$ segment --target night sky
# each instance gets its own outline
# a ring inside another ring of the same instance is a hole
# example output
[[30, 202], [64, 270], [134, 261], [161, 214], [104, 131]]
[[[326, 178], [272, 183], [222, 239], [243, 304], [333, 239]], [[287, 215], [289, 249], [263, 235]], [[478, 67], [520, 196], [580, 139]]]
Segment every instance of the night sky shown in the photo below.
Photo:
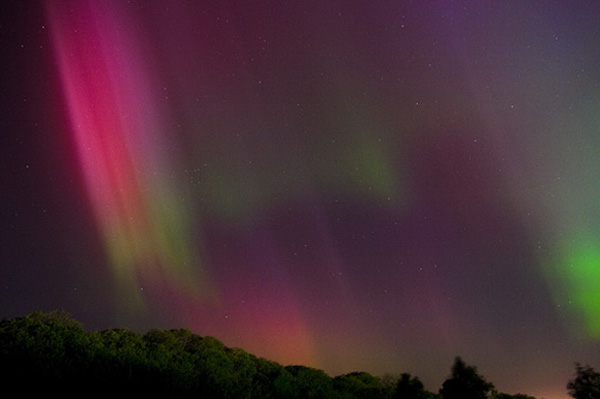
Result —
[[377, 374], [411, 372], [435, 392], [449, 375], [454, 356], [462, 356], [501, 391], [563, 399], [576, 361], [600, 367], [600, 118], [600, 1], [213, 0], [191, 1], [6, 1], [0, 7], [0, 181], [1, 187], [0, 318], [18, 317], [35, 310], [66, 309], [89, 330], [122, 327], [143, 333], [152, 328], [185, 328], [278, 362], [321, 368], [332, 376], [357, 370]]

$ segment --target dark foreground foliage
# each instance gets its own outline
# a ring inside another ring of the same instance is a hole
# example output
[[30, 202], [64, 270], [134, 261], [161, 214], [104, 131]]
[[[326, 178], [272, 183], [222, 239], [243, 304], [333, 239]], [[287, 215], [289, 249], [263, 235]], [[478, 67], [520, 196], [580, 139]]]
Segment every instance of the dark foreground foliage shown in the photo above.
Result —
[[600, 373], [598, 372], [588, 365], [584, 366], [576, 362], [576, 368], [575, 377], [568, 382], [567, 386], [570, 396], [576, 399], [600, 399]]
[[303, 366], [285, 366], [252, 355], [239, 348], [228, 348], [215, 338], [198, 336], [186, 330], [152, 330], [143, 335], [124, 329], [113, 329], [97, 332], [86, 332], [80, 323], [64, 312], [35, 312], [25, 317], [0, 321], [0, 358], [2, 382], [5, 391], [13, 387], [24, 393], [62, 393], [67, 396], [112, 395], [134, 394], [138, 397], [147, 394], [181, 398], [288, 398], [292, 399], [327, 398], [341, 399], [364, 398], [396, 399], [396, 385], [365, 373], [352, 373], [331, 378], [321, 370]]
[[16, 387], [19, 393], [38, 394], [60, 393], [64, 397], [86, 397], [104, 395], [167, 395], [178, 398], [293, 399], [325, 398], [330, 399], [448, 399], [455, 398], [450, 393], [460, 392], [479, 399], [480, 389], [488, 397], [494, 396], [499, 399], [526, 398], [525, 394], [514, 396], [493, 392], [493, 386], [477, 374], [475, 369], [457, 358], [452, 375], [446, 382], [440, 394], [427, 391], [419, 379], [406, 373], [394, 378], [379, 378], [364, 372], [349, 373], [332, 378], [320, 370], [303, 366], [283, 366], [275, 362], [253, 356], [241, 349], [227, 347], [215, 338], [198, 336], [186, 330], [152, 330], [143, 335], [124, 329], [113, 329], [97, 332], [86, 332], [78, 321], [65, 312], [57, 311], [48, 313], [35, 312], [24, 317], [0, 321], [0, 377], [5, 393]]

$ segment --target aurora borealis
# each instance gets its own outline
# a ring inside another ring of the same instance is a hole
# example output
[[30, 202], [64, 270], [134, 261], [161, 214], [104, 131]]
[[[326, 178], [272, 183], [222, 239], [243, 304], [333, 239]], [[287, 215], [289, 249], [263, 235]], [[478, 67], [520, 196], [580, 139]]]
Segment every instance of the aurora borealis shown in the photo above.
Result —
[[530, 1], [208, 1], [6, 1], [0, 6], [2, 62], [2, 231], [0, 315], [7, 318], [37, 310], [66, 309], [91, 329], [123, 327], [143, 332], [150, 328], [186, 328], [279, 362], [320, 368], [333, 375], [360, 370], [375, 374], [410, 372], [420, 377], [428, 390], [436, 391], [447, 376], [454, 356], [461, 355], [502, 391], [563, 399], [575, 361], [600, 366], [600, 214], [598, 210], [600, 159], [595, 152], [600, 140], [600, 5], [594, 2]]

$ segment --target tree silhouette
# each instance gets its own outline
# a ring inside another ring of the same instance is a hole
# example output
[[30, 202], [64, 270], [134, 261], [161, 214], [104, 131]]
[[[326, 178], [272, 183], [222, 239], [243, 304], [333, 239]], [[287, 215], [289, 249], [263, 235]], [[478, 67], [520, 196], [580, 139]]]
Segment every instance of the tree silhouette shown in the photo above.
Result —
[[324, 371], [304, 366], [297, 366], [286, 366], [285, 369], [294, 377], [296, 389], [297, 398], [307, 399], [330, 398], [334, 395], [332, 380]]
[[576, 399], [600, 399], [600, 374], [588, 365], [584, 366], [576, 362], [576, 372], [574, 378], [568, 382], [567, 387], [570, 396]]
[[485, 399], [494, 391], [494, 386], [477, 373], [476, 367], [467, 365], [460, 357], [457, 357], [453, 366], [451, 377], [444, 382], [442, 387], [440, 393], [444, 399]]
[[339, 393], [341, 398], [374, 399], [379, 399], [385, 397], [383, 386], [380, 378], [375, 377], [368, 373], [364, 372], [353, 372], [338, 376], [333, 379], [334, 388]]
[[[253, 355], [239, 348], [229, 348], [217, 339], [209, 336], [202, 337], [184, 329], [163, 330], [153, 329], [143, 335], [123, 328], [86, 332], [80, 323], [64, 311], [46, 313], [36, 312], [20, 318], [0, 321], [0, 369], [5, 390], [26, 388], [28, 393], [44, 395], [61, 392], [66, 388], [82, 393], [92, 392], [97, 396], [118, 394], [142, 396], [162, 396], [182, 398], [246, 399], [441, 399], [487, 399], [493, 392], [493, 385], [478, 375], [475, 367], [469, 366], [460, 358], [456, 358], [450, 378], [445, 381], [439, 395], [425, 390], [419, 378], [406, 373], [396, 376], [377, 377], [365, 372], [353, 372], [332, 378], [321, 370], [299, 365], [285, 366]], [[575, 399], [599, 399], [600, 375], [591, 368], [577, 365], [577, 377], [568, 383], [571, 394]], [[498, 394], [494, 399], [534, 399], [525, 395]]]
[[493, 397], [495, 398], [493, 399], [535, 399], [537, 398], [524, 394], [517, 394], [513, 395], [504, 393], [499, 393]]
[[424, 399], [428, 397], [427, 393], [424, 389], [424, 385], [423, 384], [418, 377], [414, 377], [407, 373], [402, 373], [397, 383], [395, 392], [394, 399]]

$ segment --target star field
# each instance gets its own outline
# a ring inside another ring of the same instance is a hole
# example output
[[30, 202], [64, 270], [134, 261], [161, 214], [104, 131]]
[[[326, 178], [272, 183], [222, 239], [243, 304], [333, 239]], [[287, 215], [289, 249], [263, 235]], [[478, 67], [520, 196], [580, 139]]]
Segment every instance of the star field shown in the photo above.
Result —
[[320, 368], [333, 375], [359, 370], [377, 374], [409, 372], [420, 377], [428, 390], [436, 391], [447, 376], [454, 357], [460, 354], [501, 391], [564, 399], [575, 361], [594, 365], [600, 351], [600, 251], [597, 204], [600, 163], [597, 155], [600, 89], [599, 7], [593, 3], [454, 1], [239, 1], [80, 1], [4, 2], [0, 9], [1, 81], [2, 236], [0, 316], [13, 317], [36, 310], [67, 309], [89, 329], [122, 327], [144, 332], [151, 328], [186, 328], [279, 362]]

